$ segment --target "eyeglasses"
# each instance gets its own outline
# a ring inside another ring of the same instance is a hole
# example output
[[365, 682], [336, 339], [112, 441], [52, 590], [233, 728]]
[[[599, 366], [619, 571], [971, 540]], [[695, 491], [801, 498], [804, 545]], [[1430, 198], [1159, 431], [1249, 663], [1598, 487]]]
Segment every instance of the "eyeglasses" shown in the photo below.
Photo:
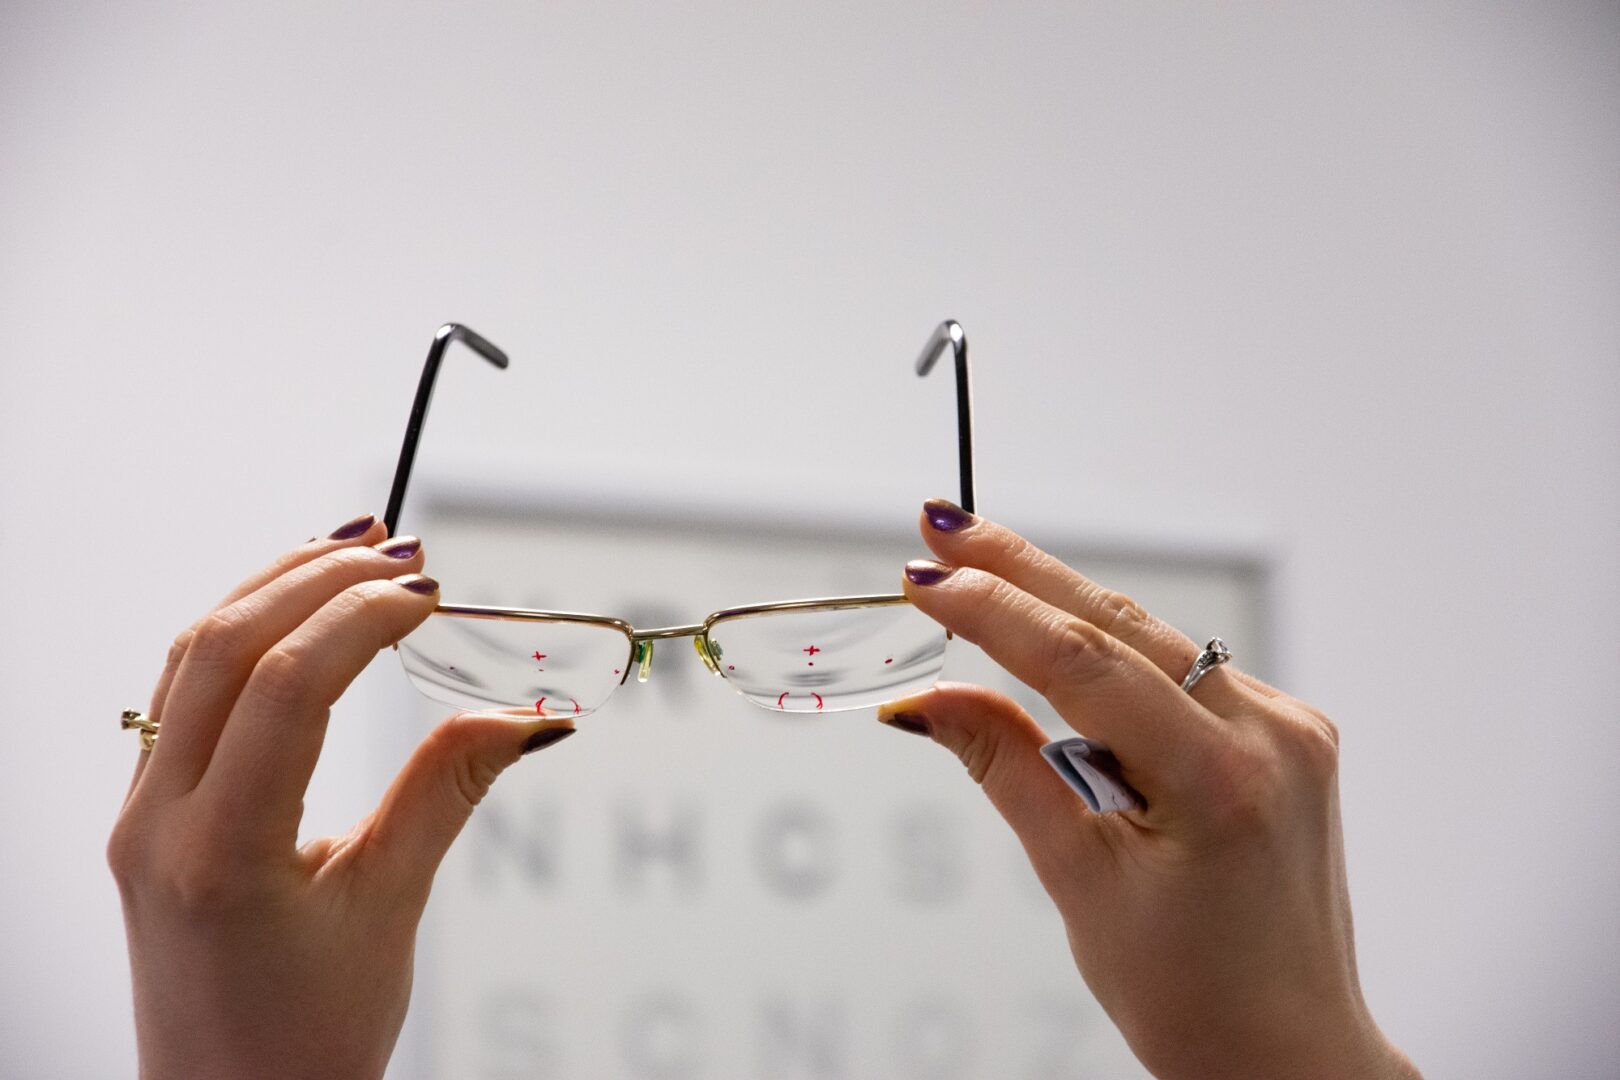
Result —
[[[397, 647], [408, 677], [424, 696], [465, 711], [525, 718], [582, 716], [598, 710], [634, 670], [642, 683], [650, 677], [655, 641], [689, 637], [704, 665], [754, 705], [784, 713], [837, 712], [873, 707], [931, 687], [943, 669], [948, 633], [897, 593], [759, 603], [715, 611], [698, 623], [642, 630], [612, 616], [517, 608], [442, 604]], [[468, 327], [453, 323], [442, 326], [433, 339], [414, 400], [385, 515], [389, 536], [396, 531], [422, 430], [445, 353], [457, 341], [498, 368], [509, 367], [508, 355]], [[968, 345], [960, 324], [948, 319], [937, 326], [914, 364], [918, 376], [926, 376], [948, 348], [955, 363], [961, 507], [974, 510]]]

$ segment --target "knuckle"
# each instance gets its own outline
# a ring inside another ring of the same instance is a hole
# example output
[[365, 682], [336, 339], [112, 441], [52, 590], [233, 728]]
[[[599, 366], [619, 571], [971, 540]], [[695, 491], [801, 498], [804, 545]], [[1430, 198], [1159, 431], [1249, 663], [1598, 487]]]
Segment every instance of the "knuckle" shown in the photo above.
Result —
[[1076, 618], [1063, 621], [1051, 638], [1048, 688], [1064, 685], [1072, 687], [1082, 686], [1095, 680], [1110, 671], [1117, 660], [1117, 654], [1108, 635], [1088, 622]]
[[481, 754], [469, 752], [469, 748], [475, 745], [480, 722], [468, 714], [459, 714], [439, 724], [428, 736], [429, 750], [442, 761], [450, 795], [459, 800], [469, 811], [477, 806], [488, 793], [501, 771], [501, 766]]
[[1339, 736], [1337, 727], [1324, 716], [1306, 711], [1286, 714], [1276, 726], [1276, 736], [1291, 767], [1300, 770], [1313, 779], [1318, 781], [1330, 779], [1337, 774], [1339, 759]]
[[127, 817], [122, 817], [115, 825], [109, 838], [106, 850], [106, 859], [115, 881], [126, 894], [141, 876], [145, 863], [144, 843], [136, 831], [130, 824]]
[[1270, 826], [1281, 799], [1283, 779], [1276, 756], [1246, 742], [1233, 742], [1212, 753], [1207, 764], [1207, 776], [1214, 789], [1210, 813], [1220, 831], [1227, 834], [1250, 835], [1266, 831]]
[[1147, 612], [1132, 598], [1124, 594], [1104, 589], [1096, 600], [1097, 614], [1096, 626], [1113, 637], [1122, 637], [1147, 624], [1149, 620]]
[[135, 900], [172, 914], [197, 927], [261, 904], [271, 880], [245, 851], [239, 837], [218, 817], [188, 820], [185, 816], [165, 815], [161, 823], [147, 815], [126, 810], [113, 826], [106, 848], [107, 865], [125, 903]]
[[186, 654], [196, 661], [207, 663], [216, 663], [228, 660], [235, 655], [240, 646], [243, 620], [233, 608], [227, 607], [214, 612], [199, 622], [192, 632]]
[[299, 654], [284, 646], [278, 646], [263, 656], [255, 667], [250, 684], [254, 696], [273, 706], [292, 708], [305, 703], [309, 697], [311, 683], [305, 662]]
[[188, 652], [196, 632], [195, 627], [188, 627], [175, 638], [169, 649], [165, 662], [166, 666], [170, 668], [177, 667]]
[[193, 921], [224, 915], [242, 907], [250, 898], [249, 878], [232, 862], [222, 859], [187, 858], [178, 862], [166, 877], [168, 902], [176, 912]]
[[1002, 534], [993, 541], [1001, 558], [1014, 573], [1032, 573], [1042, 570], [1048, 556], [1040, 549], [1021, 536], [1004, 529]]
[[982, 787], [987, 785], [996, 769], [996, 762], [1000, 756], [998, 739], [986, 729], [980, 728], [969, 733], [952, 748], [973, 780]]

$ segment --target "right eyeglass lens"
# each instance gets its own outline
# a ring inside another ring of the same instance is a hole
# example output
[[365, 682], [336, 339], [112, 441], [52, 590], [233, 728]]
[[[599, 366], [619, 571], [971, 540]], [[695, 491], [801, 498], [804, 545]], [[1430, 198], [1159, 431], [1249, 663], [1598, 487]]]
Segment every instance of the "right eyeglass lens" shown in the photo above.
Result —
[[794, 609], [717, 618], [707, 633], [708, 648], [720, 674], [750, 701], [765, 708], [792, 713], [829, 712], [868, 708], [922, 691], [935, 683], [944, 666], [946, 636], [942, 627], [907, 602], [871, 606]]
[[614, 626], [583, 621], [483, 618], [436, 612], [398, 645], [407, 676], [425, 696], [463, 710], [526, 718], [583, 716], [599, 708], [622, 681], [629, 667], [632, 647], [629, 635]]

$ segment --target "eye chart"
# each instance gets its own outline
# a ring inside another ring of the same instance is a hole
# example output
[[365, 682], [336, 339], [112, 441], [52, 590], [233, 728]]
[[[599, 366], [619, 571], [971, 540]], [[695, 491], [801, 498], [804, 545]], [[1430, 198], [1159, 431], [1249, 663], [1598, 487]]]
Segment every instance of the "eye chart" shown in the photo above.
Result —
[[[418, 949], [415, 1038], [397, 1075], [502, 1080], [542, 1076], [559, 1080], [921, 1080], [1119, 1078], [1145, 1075], [1083, 984], [1068, 952], [1063, 928], [1010, 831], [952, 754], [926, 740], [877, 724], [873, 711], [787, 714], [751, 704], [707, 669], [689, 639], [658, 641], [648, 683], [631, 678], [567, 740], [512, 767], [478, 810], [439, 874]], [[896, 591], [902, 564], [925, 553], [914, 535], [832, 527], [792, 530], [773, 520], [618, 515], [571, 506], [457, 504], [424, 490], [411, 527], [426, 539], [447, 602], [614, 614], [640, 628], [700, 622], [712, 610], [757, 602]], [[1201, 639], [1221, 633], [1246, 668], [1264, 676], [1270, 631], [1264, 560], [1243, 553], [1147, 552], [1042, 538], [1056, 554]], [[949, 644], [944, 678], [990, 684], [1016, 697], [1057, 737], [1072, 733], [1044, 702], [959, 639]], [[399, 679], [424, 732], [449, 710], [409, 694]]]

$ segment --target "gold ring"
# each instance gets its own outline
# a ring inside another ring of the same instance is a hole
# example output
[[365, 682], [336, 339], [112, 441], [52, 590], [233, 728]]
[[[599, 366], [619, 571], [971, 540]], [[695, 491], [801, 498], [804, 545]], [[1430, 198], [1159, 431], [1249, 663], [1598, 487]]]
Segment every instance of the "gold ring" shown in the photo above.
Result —
[[139, 729], [142, 751], [151, 752], [159, 733], [160, 723], [148, 720], [144, 714], [136, 710], [126, 709], [121, 714], [120, 727], [125, 730], [132, 729]]

